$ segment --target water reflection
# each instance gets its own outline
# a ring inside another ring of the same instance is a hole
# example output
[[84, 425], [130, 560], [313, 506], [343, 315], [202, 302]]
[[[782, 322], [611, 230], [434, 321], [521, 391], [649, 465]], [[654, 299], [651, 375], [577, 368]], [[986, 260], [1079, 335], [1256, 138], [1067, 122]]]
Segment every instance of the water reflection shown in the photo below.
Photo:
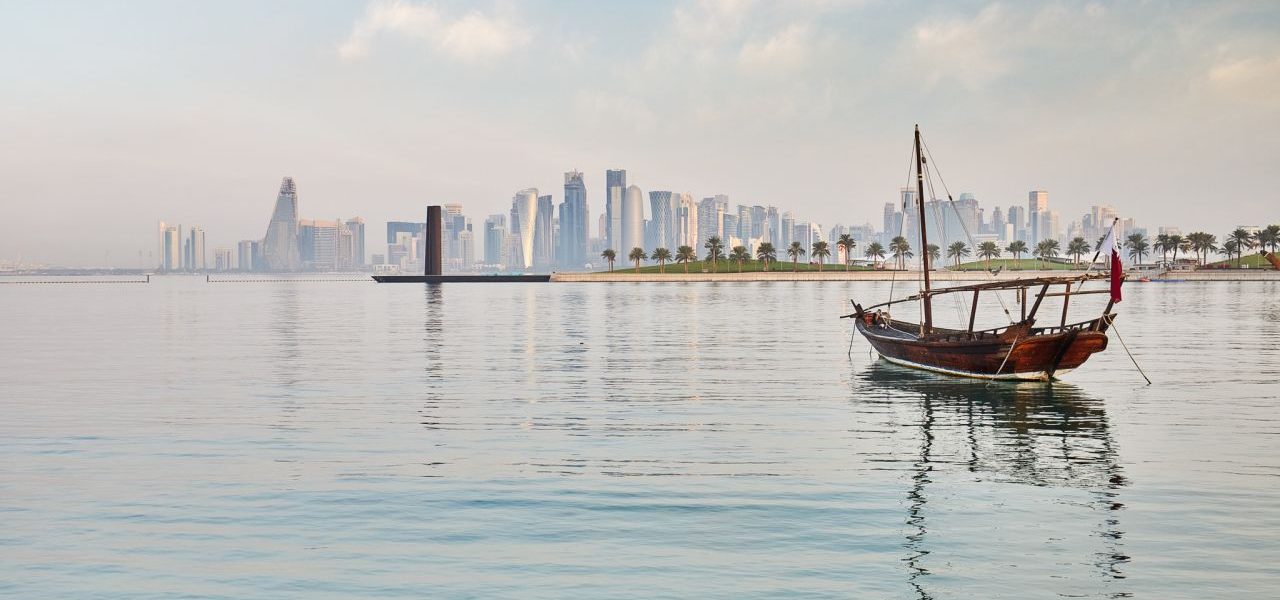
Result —
[[[908, 583], [919, 598], [935, 597], [926, 588], [929, 580], [930, 486], [945, 474], [969, 473], [974, 481], [1084, 491], [1089, 501], [1073, 513], [1088, 527], [1094, 542], [1081, 550], [1083, 563], [1092, 565], [1093, 578], [1109, 583], [1125, 578], [1122, 568], [1130, 559], [1122, 552], [1123, 538], [1118, 515], [1124, 506], [1119, 499], [1119, 490], [1126, 485], [1103, 402], [1072, 385], [1060, 383], [994, 383], [935, 375], [878, 361], [853, 376], [852, 388], [858, 402], [880, 405], [904, 431], [916, 434], [916, 450], [902, 462], [909, 464], [905, 544]], [[945, 504], [968, 502], [949, 493]], [[1108, 592], [1109, 597], [1126, 597], [1125, 593]], [[893, 440], [901, 447], [911, 446], [905, 440]], [[1059, 503], [1071, 506], [1070, 499], [1060, 499]], [[898, 411], [914, 411], [904, 418]], [[1019, 493], [1012, 488], [1001, 496]]]

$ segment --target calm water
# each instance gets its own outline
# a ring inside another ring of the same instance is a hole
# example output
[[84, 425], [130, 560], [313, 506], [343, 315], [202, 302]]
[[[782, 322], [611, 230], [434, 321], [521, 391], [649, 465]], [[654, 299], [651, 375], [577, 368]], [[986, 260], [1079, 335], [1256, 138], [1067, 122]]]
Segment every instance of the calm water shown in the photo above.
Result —
[[449, 285], [442, 287], [353, 283], [214, 284], [179, 276], [144, 285], [1, 285], [0, 294], [0, 595], [13, 597], [138, 598], [204, 597], [705, 598], [1276, 597], [1280, 575], [1280, 287], [1270, 283], [1129, 284], [1116, 326], [1156, 384], [1145, 387], [1118, 343], [1058, 385], [968, 382], [917, 374], [872, 359], [861, 338], [849, 349], [848, 297], [884, 299], [887, 283]]

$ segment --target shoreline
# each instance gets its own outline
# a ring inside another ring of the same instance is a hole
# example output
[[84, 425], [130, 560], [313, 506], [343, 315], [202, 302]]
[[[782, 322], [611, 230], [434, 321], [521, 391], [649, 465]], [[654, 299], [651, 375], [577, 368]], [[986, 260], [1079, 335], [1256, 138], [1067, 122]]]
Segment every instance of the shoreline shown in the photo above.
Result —
[[[585, 283], [589, 282], [628, 283], [734, 282], [861, 281], [913, 281], [919, 278], [919, 271], [848, 271], [799, 272], [781, 271], [762, 272], [692, 273], [675, 272], [661, 273], [631, 273], [617, 272], [568, 272], [552, 273], [550, 281], [554, 283]], [[1169, 272], [1160, 278], [1153, 278], [1150, 282], [1233, 281], [1280, 281], [1280, 270], [1207, 271]], [[1006, 270], [993, 277], [982, 271], [935, 271], [930, 273], [932, 281], [961, 282], [1003, 281], [1031, 277], [1066, 276], [1080, 271], [1046, 270]], [[1126, 283], [1139, 283], [1133, 274]]]

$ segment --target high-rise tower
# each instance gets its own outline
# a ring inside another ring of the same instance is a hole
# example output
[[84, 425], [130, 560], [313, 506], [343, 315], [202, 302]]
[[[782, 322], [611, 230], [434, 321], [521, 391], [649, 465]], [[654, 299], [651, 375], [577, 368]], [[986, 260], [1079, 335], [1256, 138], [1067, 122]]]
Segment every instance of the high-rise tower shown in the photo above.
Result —
[[638, 186], [632, 185], [626, 188], [622, 206], [620, 250], [617, 252], [620, 258], [630, 253], [633, 248], [644, 246], [644, 199], [642, 190]]
[[589, 233], [589, 213], [582, 173], [576, 170], [564, 173], [564, 198], [559, 210], [560, 230], [558, 260], [564, 267], [581, 268], [587, 262]]
[[263, 253], [266, 269], [270, 271], [297, 271], [301, 265], [298, 242], [298, 202], [294, 180], [290, 177], [285, 177], [281, 184], [273, 214], [267, 230], [263, 246]]
[[528, 269], [533, 266], [534, 250], [534, 238], [538, 198], [538, 190], [534, 188], [527, 188], [516, 193], [514, 197], [511, 211], [512, 219], [512, 232], [519, 237], [519, 257], [512, 261], [517, 268]]
[[[626, 186], [626, 170], [606, 170], [606, 247], [611, 248], [621, 256], [625, 252], [621, 249], [622, 243], [622, 231], [623, 199]], [[630, 248], [625, 251], [629, 252]]]

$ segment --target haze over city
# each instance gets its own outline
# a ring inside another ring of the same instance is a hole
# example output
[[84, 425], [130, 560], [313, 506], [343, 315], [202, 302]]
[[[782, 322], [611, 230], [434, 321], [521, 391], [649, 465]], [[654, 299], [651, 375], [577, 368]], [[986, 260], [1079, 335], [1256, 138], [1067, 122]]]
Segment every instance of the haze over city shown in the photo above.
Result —
[[8, 5], [0, 25], [0, 89], [7, 102], [0, 123], [0, 200], [7, 212], [0, 238], [0, 257], [72, 266], [138, 266], [138, 252], [154, 249], [156, 220], [201, 225], [213, 248], [263, 236], [282, 175], [294, 176], [303, 213], [313, 219], [362, 216], [376, 239], [386, 221], [422, 219], [426, 204], [462, 203], [474, 221], [509, 210], [514, 192], [533, 186], [561, 201], [564, 171], [582, 170], [593, 219], [603, 208], [606, 169], [627, 169], [630, 184], [704, 197], [726, 193], [735, 204], [776, 205], [823, 224], [876, 222], [907, 180], [911, 124], [922, 123], [952, 193], [971, 192], [986, 206], [1025, 204], [1028, 190], [1047, 189], [1065, 221], [1106, 203], [1151, 229], [1164, 225], [1220, 232], [1269, 219], [1280, 177], [1270, 163], [1280, 155], [1280, 142], [1261, 133], [1280, 127], [1279, 7], [1266, 3], [1116, 5], [955, 3], [914, 6], [843, 2], [569, 3], [254, 3], [97, 5], [29, 2]]

